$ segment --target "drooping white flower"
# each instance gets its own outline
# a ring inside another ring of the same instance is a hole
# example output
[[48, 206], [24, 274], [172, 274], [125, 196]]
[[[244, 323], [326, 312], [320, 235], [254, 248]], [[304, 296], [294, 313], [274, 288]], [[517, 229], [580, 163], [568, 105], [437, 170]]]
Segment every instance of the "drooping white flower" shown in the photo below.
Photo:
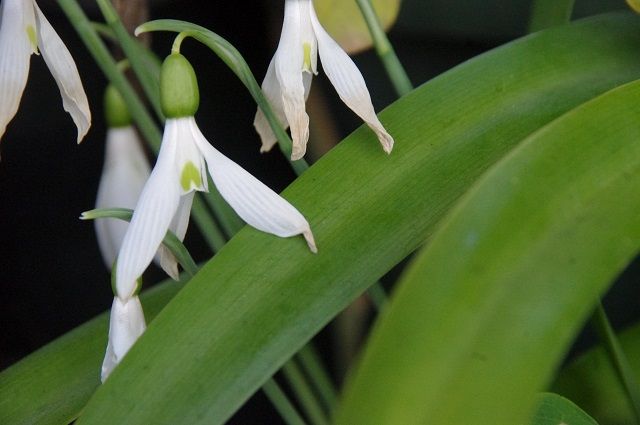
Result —
[[[361, 73], [351, 59], [323, 28], [318, 19], [311, 0], [285, 0], [285, 13], [280, 41], [275, 54], [268, 68], [262, 88], [281, 124], [291, 128], [293, 143], [292, 159], [299, 159], [305, 154], [309, 133], [309, 119], [305, 109], [305, 103], [311, 86], [312, 74], [317, 74], [317, 57], [319, 53], [325, 73], [338, 93], [342, 101], [361, 118], [376, 134], [385, 152], [390, 153], [393, 147], [394, 140], [387, 132], [376, 116], [367, 87]], [[270, 150], [277, 140], [259, 107], [254, 121], [254, 125], [262, 140], [261, 152]]]
[[[126, 208], [133, 209], [150, 174], [150, 166], [142, 148], [141, 141], [136, 131], [131, 125], [120, 127], [111, 127], [107, 129], [104, 165], [97, 193], [96, 208]], [[99, 247], [106, 266], [110, 270], [116, 258], [128, 226], [128, 222], [113, 218], [107, 218], [94, 221]]]
[[138, 296], [134, 296], [125, 300], [115, 297], [112, 306], [110, 319], [109, 338], [105, 356], [102, 366], [101, 375], [102, 382], [104, 382], [115, 367], [119, 363], [135, 342], [146, 329], [146, 325], [143, 310]]
[[161, 74], [161, 104], [167, 118], [161, 147], [156, 164], [137, 204], [118, 256], [116, 271], [116, 287], [118, 296], [125, 299], [133, 295], [136, 288], [136, 281], [150, 263], [167, 231], [171, 230], [179, 239], [183, 239], [188, 225], [189, 215], [195, 191], [208, 191], [206, 168], [220, 193], [242, 219], [255, 228], [282, 237], [289, 237], [300, 234], [304, 236], [311, 250], [316, 253], [315, 243], [308, 222], [297, 209], [238, 165], [211, 146], [199, 129], [193, 116], [197, 109], [199, 101], [196, 77], [191, 66], [183, 56], [174, 53], [165, 60]]
[[67, 48], [41, 11], [34, 0], [3, 0], [0, 9], [0, 139], [4, 133], [8, 124], [16, 113], [27, 81], [31, 54], [40, 51], [59, 88], [62, 97], [64, 109], [70, 114], [78, 130], [77, 143], [81, 141], [86, 134], [91, 124], [91, 116], [86, 95], [81, 82], [77, 68]]

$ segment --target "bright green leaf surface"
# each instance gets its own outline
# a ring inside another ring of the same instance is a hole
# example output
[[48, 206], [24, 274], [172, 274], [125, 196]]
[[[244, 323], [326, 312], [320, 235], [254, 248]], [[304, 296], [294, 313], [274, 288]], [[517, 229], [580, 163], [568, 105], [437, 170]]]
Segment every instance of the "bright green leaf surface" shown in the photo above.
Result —
[[543, 389], [572, 339], [603, 292], [640, 248], [640, 125], [640, 81], [613, 90], [573, 110], [534, 134], [493, 167], [456, 207], [401, 282], [371, 337], [360, 367], [346, 395], [337, 424], [354, 424], [370, 417], [370, 424], [523, 424], [532, 410], [535, 393]]
[[[372, 41], [370, 33], [359, 9], [355, 1], [333, 0], [315, 0], [314, 3], [318, 18], [325, 28], [330, 34], [341, 46], [346, 51], [350, 53], [355, 53], [366, 49], [372, 47]], [[401, 0], [372, 0], [372, 4], [381, 23], [386, 31], [396, 22], [400, 7]]]
[[[553, 386], [553, 390], [573, 400], [581, 406], [602, 425], [630, 425], [635, 423], [635, 416], [617, 376], [604, 350], [600, 346], [587, 352], [575, 360], [567, 367], [563, 369]], [[623, 349], [635, 374], [636, 378], [640, 378], [640, 325], [637, 325], [620, 334], [619, 338]]]
[[598, 425], [596, 421], [577, 406], [569, 400], [557, 394], [551, 393], [543, 393], [540, 397], [539, 403], [534, 414], [533, 420], [531, 422], [532, 425]]
[[529, 31], [533, 32], [559, 25], [565, 24], [570, 20], [575, 0], [533, 0], [532, 5], [529, 27]]
[[247, 227], [237, 234], [164, 310], [88, 404], [79, 424], [126, 423], [135, 424], [222, 423], [298, 348], [370, 284], [423, 242], [444, 212], [485, 169], [529, 133], [563, 112], [620, 80], [638, 75], [636, 17], [597, 20], [538, 34], [463, 65], [415, 91], [381, 114], [381, 119], [396, 138], [396, 148], [390, 156], [383, 154], [369, 128], [361, 128], [316, 164], [283, 194], [307, 216], [318, 241], [319, 255], [310, 255], [302, 239], [278, 239]]
[[[530, 37], [470, 61], [425, 85], [381, 113], [381, 118], [397, 141], [393, 154], [385, 156], [368, 127], [357, 131], [304, 174], [284, 194], [309, 218], [321, 251], [316, 257], [308, 252], [302, 239], [282, 240], [246, 228], [216, 256], [155, 321], [87, 407], [81, 423], [177, 423], [221, 423], [298, 348], [371, 283], [418, 246], [432, 233], [435, 224], [477, 177], [527, 135], [564, 112], [606, 90], [640, 76], [639, 41], [640, 22], [629, 16], [616, 16], [587, 21]], [[91, 387], [78, 395], [61, 380], [46, 382], [48, 391], [85, 400]], [[19, 398], [8, 400], [23, 407], [8, 423], [43, 404], [24, 392]], [[34, 380], [32, 371], [25, 369], [2, 391], [11, 394], [25, 380]], [[93, 364], [100, 365], [103, 351], [83, 352]], [[78, 371], [67, 364], [71, 376], [85, 376], [89, 369]], [[45, 369], [49, 357], [35, 359], [33, 364]], [[94, 338], [106, 338], [96, 332]]]
[[[106, 347], [109, 322], [108, 311], [59, 338], [1, 373], [0, 378], [0, 424], [23, 425], [31, 424], [46, 425], [54, 425], [67, 424], [77, 417], [91, 395], [100, 384], [100, 370]], [[147, 321], [151, 320], [177, 291], [183, 285], [169, 281], [142, 293], [141, 298]]]

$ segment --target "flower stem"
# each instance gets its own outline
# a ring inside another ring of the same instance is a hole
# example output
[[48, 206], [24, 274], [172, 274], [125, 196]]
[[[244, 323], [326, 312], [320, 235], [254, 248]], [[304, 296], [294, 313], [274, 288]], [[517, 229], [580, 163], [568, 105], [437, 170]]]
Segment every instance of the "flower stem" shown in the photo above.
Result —
[[261, 387], [282, 418], [288, 425], [305, 425], [304, 421], [284, 392], [274, 379], [270, 379]]
[[534, 0], [532, 4], [530, 21], [529, 22], [528, 32], [531, 33], [551, 27], [568, 23], [570, 20], [575, 0]]
[[332, 411], [336, 403], [337, 397], [336, 390], [327, 372], [324, 367], [318, 354], [312, 344], [306, 344], [298, 353], [298, 359], [305, 373], [312, 378], [311, 380], [328, 411]]
[[404, 68], [398, 58], [393, 47], [388, 38], [383, 28], [370, 0], [356, 0], [371, 35], [376, 51], [382, 62], [398, 96], [403, 96], [412, 90], [413, 86]]
[[97, 3], [106, 22], [112, 31], [119, 43], [124, 53], [127, 57], [143, 89], [155, 112], [158, 117], [163, 121], [163, 116], [159, 100], [158, 91], [159, 93], [158, 79], [151, 75], [150, 68], [146, 62], [147, 55], [141, 53], [142, 48], [137, 41], [133, 39], [126, 29], [117, 12], [109, 0], [97, 0]]
[[622, 385], [636, 416], [636, 423], [640, 424], [640, 389], [633, 372], [608, 319], [602, 303], [600, 301], [592, 318], [592, 325], [597, 333], [604, 347], [606, 353]]
[[313, 425], [324, 425], [328, 424], [328, 419], [325, 412], [316, 397], [313, 391], [307, 382], [302, 372], [294, 359], [291, 359], [283, 365], [282, 371], [289, 384], [294, 391], [308, 418]]

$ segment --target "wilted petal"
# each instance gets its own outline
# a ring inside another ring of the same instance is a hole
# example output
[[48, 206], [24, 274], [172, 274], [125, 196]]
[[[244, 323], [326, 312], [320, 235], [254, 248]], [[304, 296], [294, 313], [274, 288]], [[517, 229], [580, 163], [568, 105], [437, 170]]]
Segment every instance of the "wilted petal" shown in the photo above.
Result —
[[115, 296], [112, 306], [110, 319], [109, 338], [101, 373], [101, 379], [103, 383], [118, 363], [119, 364], [131, 347], [145, 330], [146, 326], [144, 315], [139, 298], [136, 296], [124, 301]]
[[4, 0], [0, 6], [0, 122], [0, 138], [2, 137], [8, 124], [17, 112], [22, 94], [26, 85], [29, 69], [31, 53], [36, 51], [35, 41], [36, 25], [33, 7], [31, 1], [17, 0]]
[[[122, 127], [107, 129], [105, 158], [96, 201], [96, 208], [126, 208], [133, 209], [150, 174], [150, 167], [143, 151], [139, 137], [133, 127]], [[107, 268], [111, 269], [121, 245], [128, 226], [127, 222], [117, 219], [108, 218], [94, 221], [99, 247]]]
[[175, 162], [177, 145], [178, 144], [175, 120], [167, 119], [162, 144], [156, 164], [143, 190], [126, 233], [118, 257], [116, 271], [116, 284], [118, 296], [125, 299], [133, 295], [136, 285], [136, 280], [149, 265], [162, 241], [177, 210], [181, 193]]
[[[187, 230], [190, 216], [191, 207], [193, 202], [194, 192], [187, 193], [189, 194], [181, 196], [177, 211], [168, 229], [173, 232], [180, 241], [183, 241]], [[179, 280], [179, 274], [177, 260], [170, 250], [163, 245], [161, 245], [158, 250], [159, 260], [160, 265], [165, 272], [172, 278], [175, 280]]]
[[274, 57], [275, 63], [275, 73], [281, 89], [284, 112], [291, 130], [293, 142], [292, 159], [296, 160], [304, 156], [309, 135], [309, 119], [305, 109], [305, 90], [302, 75], [304, 56], [301, 28], [301, 8], [299, 0], [286, 0], [284, 21], [279, 45]]
[[36, 10], [38, 30], [38, 43], [43, 57], [59, 88], [62, 97], [64, 109], [70, 114], [78, 130], [77, 142], [80, 143], [88, 131], [91, 123], [91, 115], [86, 95], [76, 66], [70, 53], [60, 38], [36, 4], [32, 2]]
[[222, 196], [243, 220], [252, 226], [262, 231], [282, 237], [288, 237], [300, 234], [304, 236], [312, 252], [317, 252], [313, 236], [308, 223], [299, 211], [285, 200], [234, 162], [223, 155], [210, 145], [195, 125], [193, 131], [199, 146], [205, 158], [213, 181]]
[[318, 42], [319, 53], [324, 71], [344, 103], [366, 122], [369, 127], [375, 132], [385, 152], [390, 153], [393, 147], [394, 141], [381, 124], [375, 113], [370, 96], [363, 77], [358, 69], [351, 59], [329, 35], [320, 24], [313, 8], [310, 8], [311, 20]]

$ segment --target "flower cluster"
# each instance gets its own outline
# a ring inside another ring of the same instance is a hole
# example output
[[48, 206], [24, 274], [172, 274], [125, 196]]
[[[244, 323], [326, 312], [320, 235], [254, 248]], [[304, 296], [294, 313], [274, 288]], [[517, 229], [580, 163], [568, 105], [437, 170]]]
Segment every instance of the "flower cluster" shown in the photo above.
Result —
[[[309, 136], [309, 119], [305, 109], [305, 102], [309, 94], [313, 74], [317, 74], [317, 57], [319, 52], [325, 73], [338, 93], [342, 101], [362, 119], [376, 134], [385, 152], [390, 153], [393, 147], [394, 141], [380, 122], [375, 113], [369, 93], [361, 73], [351, 59], [323, 28], [318, 19], [311, 0], [285, 0], [285, 14], [279, 46], [269, 65], [262, 88], [281, 124], [290, 127], [293, 141], [292, 159], [301, 159], [306, 151], [306, 146]], [[277, 141], [262, 111], [258, 109], [253, 123], [262, 140], [262, 151], [269, 151]]]

